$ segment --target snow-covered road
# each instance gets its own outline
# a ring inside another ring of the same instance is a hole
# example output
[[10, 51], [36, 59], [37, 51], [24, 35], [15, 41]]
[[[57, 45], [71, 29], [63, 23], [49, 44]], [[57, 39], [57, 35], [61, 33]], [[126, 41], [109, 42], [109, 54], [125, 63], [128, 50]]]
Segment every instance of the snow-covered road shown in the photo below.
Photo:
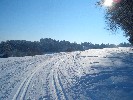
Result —
[[59, 53], [40, 55], [35, 56], [31, 57], [16, 57], [4, 58], [0, 58], [0, 100], [132, 100], [133, 98], [133, 50], [130, 48], [112, 48], [110, 49], [92, 49], [84, 51], [79, 51], [68, 53]]

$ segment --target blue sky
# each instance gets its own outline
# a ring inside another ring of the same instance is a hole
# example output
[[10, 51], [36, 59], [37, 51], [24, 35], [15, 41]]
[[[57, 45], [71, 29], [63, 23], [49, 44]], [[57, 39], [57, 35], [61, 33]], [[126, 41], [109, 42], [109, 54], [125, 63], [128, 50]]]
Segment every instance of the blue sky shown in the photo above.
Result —
[[11, 40], [22, 40], [39, 41], [40, 38], [52, 38], [58, 40], [67, 40], [71, 42], [76, 42], [78, 43], [85, 42], [100, 43], [98, 44], [105, 43], [111, 43], [118, 44], [121, 42], [127, 42], [127, 38], [124, 37], [121, 32], [119, 34], [115, 34], [115, 35], [104, 29], [106, 25], [104, 21], [104, 12], [103, 10], [96, 7], [95, 4], [97, 0], [0, 0], [0, 41]]

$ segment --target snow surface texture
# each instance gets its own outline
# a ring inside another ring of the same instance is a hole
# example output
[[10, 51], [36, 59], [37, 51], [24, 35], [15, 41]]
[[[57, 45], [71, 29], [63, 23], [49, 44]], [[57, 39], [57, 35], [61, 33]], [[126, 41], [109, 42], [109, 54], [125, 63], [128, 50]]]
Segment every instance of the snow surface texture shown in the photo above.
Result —
[[80, 51], [73, 52], [69, 53], [58, 53], [41, 55], [30, 57], [31, 56], [23, 57], [16, 57], [4, 58], [0, 58], [0, 100], [133, 100], [133, 52], [132, 48], [114, 48], [110, 49], [92, 49], [80, 52]]

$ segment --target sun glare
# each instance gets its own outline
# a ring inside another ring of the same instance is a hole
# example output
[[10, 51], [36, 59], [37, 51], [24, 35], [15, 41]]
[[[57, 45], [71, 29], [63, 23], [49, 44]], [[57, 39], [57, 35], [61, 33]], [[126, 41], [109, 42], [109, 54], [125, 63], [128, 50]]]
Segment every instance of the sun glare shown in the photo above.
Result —
[[104, 2], [104, 6], [112, 6], [113, 2], [113, 0], [105, 0]]

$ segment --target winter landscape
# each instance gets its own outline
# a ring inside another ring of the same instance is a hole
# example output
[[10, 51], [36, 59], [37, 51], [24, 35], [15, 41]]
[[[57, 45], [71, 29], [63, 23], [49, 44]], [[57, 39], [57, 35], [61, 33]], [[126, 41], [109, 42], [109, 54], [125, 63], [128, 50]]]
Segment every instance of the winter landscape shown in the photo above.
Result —
[[0, 0], [0, 100], [133, 100], [133, 0]]
[[91, 49], [83, 51], [68, 52], [64, 52], [48, 54], [32, 56], [18, 57], [0, 58], [0, 100], [132, 100], [133, 98], [133, 48], [129, 47], [121, 47], [117, 48], [113, 48], [95, 49]]

